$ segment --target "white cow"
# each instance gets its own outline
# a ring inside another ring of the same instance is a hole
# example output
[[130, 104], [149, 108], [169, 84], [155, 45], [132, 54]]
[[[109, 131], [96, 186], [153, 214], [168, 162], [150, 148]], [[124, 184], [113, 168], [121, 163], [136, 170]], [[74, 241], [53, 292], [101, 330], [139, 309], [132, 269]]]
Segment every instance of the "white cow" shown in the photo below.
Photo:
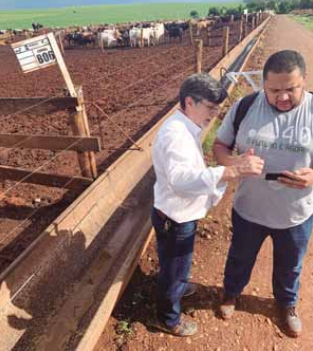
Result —
[[109, 48], [117, 45], [117, 42], [120, 36], [120, 34], [118, 30], [114, 29], [107, 29], [102, 32], [99, 32], [98, 35], [98, 41], [99, 47], [101, 47], [103, 49], [105, 47]]
[[138, 45], [139, 47], [139, 44], [141, 36], [141, 29], [136, 27], [134, 27], [129, 31], [130, 45], [132, 47], [136, 47]]
[[164, 41], [165, 29], [164, 24], [162, 23], [156, 23], [152, 29], [151, 30], [151, 38], [153, 45], [156, 45], [163, 41]]
[[[149, 48], [150, 44], [150, 38], [152, 31], [152, 29], [150, 28], [137, 28], [135, 27], [131, 29], [129, 33], [130, 42], [130, 46], [133, 47], [139, 46], [140, 47], [145, 46], [145, 42]], [[141, 43], [141, 38], [143, 39], [143, 43]]]

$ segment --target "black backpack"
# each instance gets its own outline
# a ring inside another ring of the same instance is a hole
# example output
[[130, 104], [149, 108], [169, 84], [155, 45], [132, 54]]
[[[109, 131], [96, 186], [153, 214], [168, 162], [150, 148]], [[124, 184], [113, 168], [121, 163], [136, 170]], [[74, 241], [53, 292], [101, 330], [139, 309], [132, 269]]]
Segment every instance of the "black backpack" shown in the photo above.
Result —
[[234, 140], [230, 148], [233, 149], [235, 145], [237, 133], [238, 133], [239, 127], [247, 112], [257, 97], [259, 93], [260, 92], [255, 92], [253, 93], [248, 95], [243, 98], [242, 99], [239, 104], [236, 111], [234, 122]]

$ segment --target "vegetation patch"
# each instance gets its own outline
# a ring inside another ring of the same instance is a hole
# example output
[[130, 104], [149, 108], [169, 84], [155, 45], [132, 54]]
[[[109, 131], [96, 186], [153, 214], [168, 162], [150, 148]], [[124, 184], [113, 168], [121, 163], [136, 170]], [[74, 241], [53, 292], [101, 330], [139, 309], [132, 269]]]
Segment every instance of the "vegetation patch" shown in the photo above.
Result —
[[311, 17], [306, 16], [290, 15], [293, 19], [305, 26], [307, 29], [312, 30], [313, 30], [313, 18]]

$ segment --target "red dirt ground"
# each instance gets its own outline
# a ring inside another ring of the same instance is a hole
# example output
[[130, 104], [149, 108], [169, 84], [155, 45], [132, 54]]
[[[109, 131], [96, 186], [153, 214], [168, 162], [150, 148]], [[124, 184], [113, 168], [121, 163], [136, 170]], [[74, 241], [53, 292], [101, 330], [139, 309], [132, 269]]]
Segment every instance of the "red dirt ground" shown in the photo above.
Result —
[[[218, 206], [212, 210], [206, 218], [200, 222], [196, 243], [192, 272], [192, 280], [198, 284], [198, 295], [185, 300], [183, 305], [184, 313], [188, 314], [199, 323], [199, 332], [195, 337], [179, 338], [159, 332], [150, 327], [155, 311], [155, 294], [158, 265], [155, 248], [155, 240], [153, 239], [122, 298], [116, 307], [97, 346], [96, 351], [114, 351], [118, 350], [129, 351], [201, 351], [311, 351], [313, 347], [313, 313], [312, 309], [313, 291], [311, 287], [313, 271], [313, 248], [311, 243], [304, 264], [299, 309], [304, 325], [304, 333], [299, 339], [288, 338], [278, 316], [271, 290], [272, 250], [271, 241], [266, 241], [259, 255], [250, 283], [245, 290], [233, 320], [223, 321], [217, 316], [218, 294], [222, 287], [223, 271], [232, 231], [230, 217], [232, 198], [236, 184], [231, 184], [225, 196]], [[308, 86], [312, 90], [313, 81], [312, 77], [313, 63], [311, 59], [313, 43], [312, 33], [286, 16], [277, 16], [271, 24], [260, 44], [247, 65], [246, 70], [260, 69], [268, 56], [275, 51], [285, 48], [292, 48], [301, 52], [306, 59], [309, 73]], [[212, 159], [210, 153], [207, 159]]]
[[[97, 163], [100, 173], [132, 144], [116, 126], [123, 129], [129, 136], [136, 140], [141, 136], [177, 102], [178, 87], [183, 79], [194, 71], [194, 50], [186, 33], [183, 43], [168, 43], [155, 47], [140, 49], [114, 49], [101, 52], [99, 48], [73, 48], [65, 51], [65, 61], [75, 85], [82, 85], [92, 135], [100, 136], [99, 122], [101, 126], [102, 151], [96, 155]], [[28, 184], [19, 184], [6, 180], [0, 184], [0, 189], [3, 198], [0, 202], [0, 271], [9, 265], [77, 196], [77, 192]], [[10, 46], [1, 46], [0, 51], [1, 64], [0, 75], [0, 96], [7, 97], [63, 96], [65, 84], [57, 66], [26, 74], [22, 73], [17, 60]], [[45, 164], [40, 172], [55, 173], [71, 176], [80, 175], [76, 153], [21, 149], [8, 149], [0, 148], [0, 164], [33, 170]], [[1, 133], [10, 133], [52, 135], [71, 135], [67, 113], [56, 114], [39, 116], [18, 114], [11, 116], [1, 116]], [[203, 70], [208, 71], [221, 57], [221, 47], [215, 46], [203, 48]], [[115, 125], [98, 112], [90, 103], [97, 102], [114, 121]], [[238, 35], [231, 36], [231, 46], [235, 46]], [[238, 23], [234, 23], [232, 33], [238, 33]]]

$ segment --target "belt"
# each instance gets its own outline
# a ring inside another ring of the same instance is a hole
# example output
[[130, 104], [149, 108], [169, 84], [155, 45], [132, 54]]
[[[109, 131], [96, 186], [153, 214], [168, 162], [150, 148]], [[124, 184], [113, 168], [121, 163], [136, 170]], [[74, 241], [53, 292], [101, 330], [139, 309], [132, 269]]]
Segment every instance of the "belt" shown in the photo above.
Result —
[[166, 215], [160, 210], [155, 208], [155, 210], [159, 217], [165, 220], [165, 219], [169, 219], [167, 215]]
[[163, 220], [164, 220], [164, 230], [167, 232], [169, 232], [172, 226], [172, 220], [160, 210], [155, 208], [154, 209], [155, 211], [158, 216]]

